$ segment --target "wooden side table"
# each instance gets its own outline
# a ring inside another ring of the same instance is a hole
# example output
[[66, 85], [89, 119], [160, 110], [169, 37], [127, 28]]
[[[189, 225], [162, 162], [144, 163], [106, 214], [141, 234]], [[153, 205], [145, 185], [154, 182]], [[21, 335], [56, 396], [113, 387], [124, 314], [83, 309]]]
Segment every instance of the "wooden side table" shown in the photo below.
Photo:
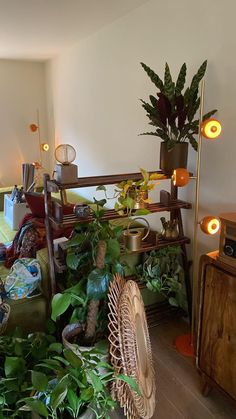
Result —
[[198, 369], [201, 374], [203, 384], [202, 391], [206, 396], [213, 385], [236, 401], [236, 268], [226, 264], [218, 260], [218, 252], [213, 252], [201, 257], [200, 265], [199, 303], [197, 337], [196, 364]]

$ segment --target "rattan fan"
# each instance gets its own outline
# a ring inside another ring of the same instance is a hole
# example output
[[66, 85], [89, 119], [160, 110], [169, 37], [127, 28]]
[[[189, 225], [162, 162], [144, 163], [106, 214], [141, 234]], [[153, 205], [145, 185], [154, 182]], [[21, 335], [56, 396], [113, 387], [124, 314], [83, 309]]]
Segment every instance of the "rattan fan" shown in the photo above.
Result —
[[152, 358], [152, 354], [150, 341], [143, 301], [138, 286], [135, 281], [129, 280], [127, 281], [117, 274], [110, 286], [109, 295], [109, 329], [110, 333], [109, 337], [110, 345], [111, 362], [117, 373], [122, 373], [135, 379], [140, 389], [140, 395], [133, 391], [127, 383], [119, 380], [115, 381], [113, 385], [112, 392], [114, 398], [119, 401], [120, 405], [124, 408], [124, 412], [128, 419], [135, 419], [139, 418], [148, 419], [152, 417], [155, 407], [155, 379]]

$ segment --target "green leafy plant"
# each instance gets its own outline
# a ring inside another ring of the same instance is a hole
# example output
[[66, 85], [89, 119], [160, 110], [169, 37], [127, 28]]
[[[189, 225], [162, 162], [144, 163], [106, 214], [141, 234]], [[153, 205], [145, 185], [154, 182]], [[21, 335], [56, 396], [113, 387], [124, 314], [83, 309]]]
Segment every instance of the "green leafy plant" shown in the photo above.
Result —
[[155, 292], [158, 292], [167, 298], [170, 304], [174, 306], [179, 306], [187, 312], [187, 307], [184, 283], [184, 271], [180, 262], [181, 248], [178, 246], [168, 246], [159, 250], [154, 250], [147, 254], [143, 263], [137, 267], [137, 273], [140, 279], [145, 282], [148, 289]]
[[115, 375], [112, 367], [107, 362], [101, 361], [100, 356], [102, 352], [99, 347], [77, 354], [69, 349], [64, 349], [61, 343], [56, 341], [54, 336], [41, 333], [30, 334], [26, 339], [17, 333], [13, 336], [4, 336], [0, 338], [1, 350], [0, 368], [1, 372], [0, 383], [0, 419], [14, 418], [31, 419], [31, 411], [43, 418], [61, 419], [66, 418], [78, 418], [88, 407], [95, 412], [97, 418], [108, 418], [110, 412], [115, 405], [108, 388], [108, 384], [117, 379], [127, 382], [134, 391], [139, 392], [137, 384], [131, 377], [122, 375]]
[[106, 300], [109, 285], [114, 273], [119, 273], [123, 274], [123, 267], [120, 261], [120, 244], [119, 240], [122, 233], [122, 227], [112, 227], [107, 220], [102, 220], [104, 213], [104, 207], [106, 200], [95, 201], [96, 208], [92, 210], [94, 219], [91, 223], [76, 225], [74, 233], [71, 239], [67, 243], [67, 253], [66, 262], [70, 272], [70, 276], [76, 279], [77, 283], [62, 292], [55, 295], [52, 301], [52, 319], [54, 320], [66, 312], [70, 306], [73, 310], [69, 323], [78, 321], [85, 324], [85, 341], [95, 341], [97, 333], [102, 330], [104, 332], [107, 320], [106, 311], [106, 305], [100, 302]]
[[[18, 403], [21, 398], [29, 396], [32, 390], [30, 372], [39, 361], [39, 360], [47, 357], [54, 352], [55, 353], [63, 346], [59, 343], [56, 343], [56, 339], [53, 334], [35, 333], [31, 334], [27, 338], [23, 337], [22, 333], [19, 329], [14, 332], [12, 336], [0, 336], [0, 343], [1, 350], [0, 355], [0, 419], [13, 418], [21, 418], [26, 419], [31, 417], [29, 413], [18, 411]], [[55, 332], [55, 326], [50, 321], [49, 324], [51, 332]]]
[[[148, 192], [154, 189], [157, 183], [156, 181], [164, 176], [157, 173], [149, 174], [146, 170], [141, 168], [142, 179], [135, 181], [131, 179], [126, 180], [119, 183], [115, 185], [114, 193], [112, 197], [108, 197], [106, 187], [103, 185], [98, 186], [96, 190], [100, 190], [104, 191], [107, 199], [116, 199], [114, 208], [119, 214], [124, 216], [137, 215], [144, 215], [149, 213], [148, 209], [143, 208], [136, 210], [134, 214], [132, 214], [138, 201], [142, 204], [146, 204], [151, 203], [151, 199], [148, 196]], [[143, 198], [140, 193], [145, 193]]]
[[[200, 106], [199, 85], [205, 74], [207, 66], [207, 59], [200, 67], [192, 79], [189, 87], [184, 90], [186, 78], [187, 68], [185, 62], [181, 68], [176, 82], [173, 81], [168, 63], [165, 67], [164, 81], [149, 67], [145, 64], [141, 62], [143, 68], [151, 80], [158, 89], [157, 96], [149, 95], [150, 103], [141, 99], [142, 106], [145, 110], [150, 121], [149, 124], [157, 128], [152, 132], [146, 132], [140, 135], [153, 135], [159, 137], [166, 143], [169, 150], [173, 148], [178, 142], [189, 141], [193, 148], [197, 151], [197, 142], [195, 137], [198, 133], [199, 129], [199, 119], [195, 117]], [[203, 120], [210, 118], [218, 110], [212, 110], [203, 116]]]
[[[105, 418], [109, 417], [109, 412], [114, 408], [115, 404], [108, 390], [108, 383], [114, 379], [114, 373], [112, 367], [107, 363], [99, 360], [99, 351], [95, 349], [77, 355], [69, 349], [63, 349], [59, 354], [43, 360], [38, 363], [31, 372], [31, 379], [32, 391], [35, 395], [31, 397], [24, 398], [18, 402], [20, 406], [19, 411], [33, 411], [41, 416], [46, 418], [61, 419], [65, 417], [72, 418], [78, 418], [88, 407], [95, 412], [97, 418]], [[100, 368], [106, 368], [106, 373], [102, 374]]]

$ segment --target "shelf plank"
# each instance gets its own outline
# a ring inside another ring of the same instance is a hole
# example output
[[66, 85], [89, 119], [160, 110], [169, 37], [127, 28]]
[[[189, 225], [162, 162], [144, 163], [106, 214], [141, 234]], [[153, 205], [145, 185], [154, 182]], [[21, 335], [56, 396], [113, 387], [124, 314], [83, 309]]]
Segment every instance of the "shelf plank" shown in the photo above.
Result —
[[[184, 201], [178, 200], [173, 200], [169, 205], [165, 205], [161, 203], [153, 203], [148, 205], [147, 208], [151, 213], [162, 212], [168, 212], [179, 209], [189, 209], [192, 207], [190, 203]], [[76, 217], [73, 213], [68, 215], [64, 215], [61, 222], [57, 221], [54, 217], [50, 217], [50, 221], [51, 221], [54, 228], [73, 227], [77, 223], [85, 223], [93, 221], [93, 216], [91, 215], [87, 217]], [[110, 220], [123, 218], [127, 218], [127, 215], [122, 216], [113, 209], [105, 210], [104, 214], [101, 218], [101, 220]], [[135, 216], [135, 214], [132, 215]]]
[[[90, 187], [100, 185], [109, 185], [116, 184], [123, 181], [130, 179], [137, 181], [142, 179], [142, 175], [139, 171], [135, 173], [128, 173], [122, 174], [106, 175], [86, 177], [82, 177], [78, 179], [76, 183], [62, 184], [59, 183], [54, 180], [47, 181], [47, 188], [49, 192], [57, 192], [60, 190], [70, 189], [77, 188]], [[162, 178], [158, 179], [158, 181], [161, 180], [171, 179], [171, 175], [165, 175], [162, 171], [158, 170], [159, 171], [150, 171], [149, 174], [157, 173], [163, 176]]]
[[179, 245], [188, 244], [190, 243], [190, 239], [189, 238], [184, 236], [174, 240], [170, 240], [162, 239], [158, 238], [157, 242], [155, 243], [146, 242], [144, 241], [141, 248], [135, 251], [126, 251], [126, 254], [138, 254], [148, 252], [154, 250], [156, 250], [167, 247], [168, 246], [175, 246]]

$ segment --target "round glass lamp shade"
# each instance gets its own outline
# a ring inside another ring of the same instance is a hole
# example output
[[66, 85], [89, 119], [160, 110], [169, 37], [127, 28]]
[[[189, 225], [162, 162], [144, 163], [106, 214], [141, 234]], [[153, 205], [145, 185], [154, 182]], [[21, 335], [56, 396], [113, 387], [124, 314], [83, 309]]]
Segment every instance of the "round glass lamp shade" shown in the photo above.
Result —
[[200, 227], [202, 231], [206, 234], [211, 235], [213, 235], [217, 233], [220, 227], [220, 220], [213, 216], [205, 216], [200, 222]]
[[187, 185], [189, 181], [189, 172], [184, 168], [178, 168], [174, 170], [172, 177], [173, 184], [178, 187], [182, 187]]
[[214, 139], [218, 138], [221, 133], [222, 128], [220, 123], [218, 120], [214, 119], [207, 119], [207, 120], [203, 122], [201, 128], [201, 132], [204, 137], [208, 139], [214, 140]]
[[60, 144], [55, 150], [55, 157], [58, 162], [64, 165], [67, 165], [71, 163], [75, 160], [76, 156], [76, 152], [74, 148], [70, 145], [68, 144]]

